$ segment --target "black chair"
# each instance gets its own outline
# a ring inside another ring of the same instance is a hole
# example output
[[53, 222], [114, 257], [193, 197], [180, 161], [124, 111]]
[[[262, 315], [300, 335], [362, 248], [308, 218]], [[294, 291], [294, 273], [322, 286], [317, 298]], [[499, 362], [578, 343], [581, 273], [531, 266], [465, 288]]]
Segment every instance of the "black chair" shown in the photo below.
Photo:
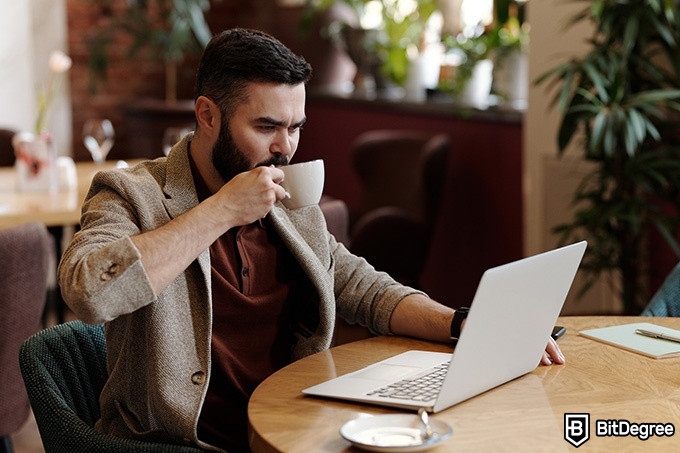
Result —
[[100, 417], [99, 396], [107, 379], [105, 338], [102, 325], [89, 325], [79, 321], [70, 321], [44, 330], [32, 336], [23, 343], [19, 356], [21, 371], [42, 440], [46, 452], [80, 453], [103, 452], [116, 453], [139, 452], [164, 452], [199, 453], [201, 449], [177, 445], [145, 442], [121, 438], [104, 434], [94, 429], [94, 424]]

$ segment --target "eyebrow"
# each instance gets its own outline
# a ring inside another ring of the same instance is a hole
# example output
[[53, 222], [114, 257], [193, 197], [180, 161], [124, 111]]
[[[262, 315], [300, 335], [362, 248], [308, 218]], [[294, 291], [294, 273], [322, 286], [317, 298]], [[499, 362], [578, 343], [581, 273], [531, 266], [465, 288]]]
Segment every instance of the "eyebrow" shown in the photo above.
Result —
[[261, 117], [256, 120], [257, 122], [279, 127], [289, 127], [298, 128], [302, 126], [306, 123], [307, 119], [306, 117], [302, 118], [299, 122], [295, 123], [290, 126], [286, 126], [286, 124], [282, 121], [276, 120], [270, 117]]

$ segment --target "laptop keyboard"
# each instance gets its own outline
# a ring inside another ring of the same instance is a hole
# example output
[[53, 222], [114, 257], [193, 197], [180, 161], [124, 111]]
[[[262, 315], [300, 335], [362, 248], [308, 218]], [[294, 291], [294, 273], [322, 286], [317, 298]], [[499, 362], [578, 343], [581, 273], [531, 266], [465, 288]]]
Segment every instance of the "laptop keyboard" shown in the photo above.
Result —
[[372, 396], [395, 398], [399, 399], [417, 401], [429, 401], [434, 399], [438, 394], [448, 369], [449, 363], [448, 361], [444, 363], [413, 377], [401, 380], [367, 393], [367, 395]]

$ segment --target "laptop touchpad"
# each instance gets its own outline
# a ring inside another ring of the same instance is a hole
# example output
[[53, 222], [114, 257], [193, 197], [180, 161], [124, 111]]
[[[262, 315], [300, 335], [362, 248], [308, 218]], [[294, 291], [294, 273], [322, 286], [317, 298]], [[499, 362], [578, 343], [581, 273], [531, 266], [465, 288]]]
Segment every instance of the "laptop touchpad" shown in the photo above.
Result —
[[354, 377], [358, 378], [374, 380], [384, 380], [393, 381], [410, 375], [418, 371], [421, 368], [400, 365], [380, 364], [379, 365], [368, 368], [357, 373]]

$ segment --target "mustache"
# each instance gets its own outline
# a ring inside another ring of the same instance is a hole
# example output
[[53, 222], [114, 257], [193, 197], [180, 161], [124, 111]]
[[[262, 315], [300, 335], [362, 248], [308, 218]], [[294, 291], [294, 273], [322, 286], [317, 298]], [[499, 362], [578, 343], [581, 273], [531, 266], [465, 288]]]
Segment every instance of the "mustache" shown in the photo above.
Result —
[[285, 166], [289, 164], [288, 158], [281, 154], [275, 154], [268, 159], [257, 164], [256, 166], [272, 166], [270, 165], [279, 166]]

